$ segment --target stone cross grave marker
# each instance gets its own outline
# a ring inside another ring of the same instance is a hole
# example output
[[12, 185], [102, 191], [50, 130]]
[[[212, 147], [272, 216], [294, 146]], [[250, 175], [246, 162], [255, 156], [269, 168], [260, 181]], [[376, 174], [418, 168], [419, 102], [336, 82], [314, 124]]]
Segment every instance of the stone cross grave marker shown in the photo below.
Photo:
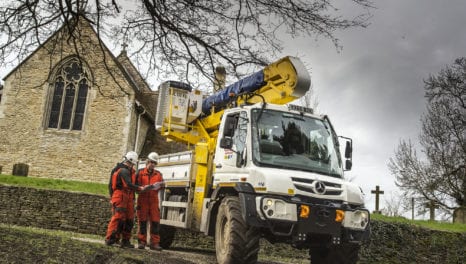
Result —
[[376, 185], [376, 186], [375, 190], [371, 190], [371, 194], [372, 193], [376, 195], [376, 200], [375, 209], [374, 213], [380, 214], [381, 212], [379, 210], [379, 195], [384, 194], [384, 191], [381, 190], [379, 186], [380, 185]]
[[428, 208], [430, 212], [430, 221], [434, 221], [435, 219], [435, 209], [438, 209], [439, 208], [438, 204], [434, 201], [430, 201], [424, 204], [426, 208]]

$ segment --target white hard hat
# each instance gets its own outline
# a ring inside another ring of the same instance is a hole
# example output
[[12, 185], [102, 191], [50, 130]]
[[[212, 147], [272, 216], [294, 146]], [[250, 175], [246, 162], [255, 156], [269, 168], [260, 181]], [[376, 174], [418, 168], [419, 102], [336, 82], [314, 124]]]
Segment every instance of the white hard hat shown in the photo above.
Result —
[[155, 161], [153, 162], [158, 162], [159, 156], [156, 152], [151, 152], [148, 156], [148, 160]]
[[128, 151], [130, 152], [127, 152], [124, 158], [128, 161], [135, 165], [137, 164], [138, 160], [138, 155], [137, 153], [133, 151]]

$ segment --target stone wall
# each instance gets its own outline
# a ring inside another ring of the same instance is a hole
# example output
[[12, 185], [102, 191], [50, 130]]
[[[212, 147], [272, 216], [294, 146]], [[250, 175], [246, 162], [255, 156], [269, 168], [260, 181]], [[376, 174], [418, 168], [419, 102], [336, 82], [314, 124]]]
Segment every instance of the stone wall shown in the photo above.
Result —
[[466, 232], [462, 233], [431, 230], [414, 225], [399, 223], [392, 223], [380, 221], [371, 221], [371, 228], [372, 231], [370, 240], [367, 244], [363, 246], [360, 252], [360, 263], [430, 263], [434, 264], [441, 263], [466, 263]]
[[104, 236], [111, 216], [111, 209], [108, 197], [81, 193], [38, 189], [12, 186], [0, 185], [0, 199], [3, 203], [0, 207], [0, 222], [2, 223], [51, 229], [71, 231], [80, 233], [95, 234]]

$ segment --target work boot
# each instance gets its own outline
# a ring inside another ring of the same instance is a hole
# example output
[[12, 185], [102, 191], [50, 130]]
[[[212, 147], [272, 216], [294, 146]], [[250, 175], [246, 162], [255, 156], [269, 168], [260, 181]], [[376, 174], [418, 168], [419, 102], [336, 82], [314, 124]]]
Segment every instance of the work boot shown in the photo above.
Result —
[[106, 245], [109, 246], [110, 246], [116, 243], [116, 240], [111, 238], [110, 239], [106, 239], [105, 242]]
[[134, 245], [130, 243], [131, 242], [127, 239], [123, 239], [121, 242], [121, 243], [120, 247], [123, 248], [134, 248]]
[[159, 247], [161, 246], [157, 243], [153, 244], [151, 244], [150, 247], [151, 250], [162, 251], [162, 247]]
[[145, 249], [146, 244], [144, 243], [138, 243], [138, 249]]

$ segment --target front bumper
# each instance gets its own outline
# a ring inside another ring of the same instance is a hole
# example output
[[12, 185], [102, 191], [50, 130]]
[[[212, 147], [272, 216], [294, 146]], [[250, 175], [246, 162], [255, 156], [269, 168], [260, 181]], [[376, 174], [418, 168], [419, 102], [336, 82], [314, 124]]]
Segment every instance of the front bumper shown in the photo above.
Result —
[[337, 244], [345, 242], [354, 243], [358, 243], [368, 239], [370, 234], [369, 213], [365, 208], [351, 208], [350, 206], [340, 203], [333, 203], [328, 200], [326, 204], [322, 203], [305, 202], [286, 197], [260, 196], [254, 193], [240, 193], [240, 200], [242, 204], [243, 218], [249, 225], [262, 228], [262, 230], [266, 230], [274, 237], [279, 237], [288, 240], [294, 245], [301, 247], [311, 244], [317, 239], [321, 244], [323, 239], [327, 239], [328, 243]]

